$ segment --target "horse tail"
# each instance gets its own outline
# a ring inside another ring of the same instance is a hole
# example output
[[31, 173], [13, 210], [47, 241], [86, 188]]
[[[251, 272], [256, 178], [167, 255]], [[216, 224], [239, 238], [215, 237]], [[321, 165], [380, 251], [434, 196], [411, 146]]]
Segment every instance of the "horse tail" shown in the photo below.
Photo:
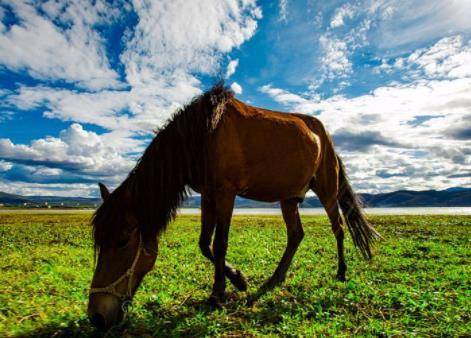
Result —
[[339, 165], [339, 180], [338, 201], [344, 217], [345, 222], [347, 226], [355, 246], [357, 247], [365, 259], [371, 259], [373, 255], [371, 250], [373, 242], [377, 239], [383, 238], [381, 236], [367, 220], [362, 210], [361, 203], [351, 187], [345, 168], [339, 156], [336, 155]]

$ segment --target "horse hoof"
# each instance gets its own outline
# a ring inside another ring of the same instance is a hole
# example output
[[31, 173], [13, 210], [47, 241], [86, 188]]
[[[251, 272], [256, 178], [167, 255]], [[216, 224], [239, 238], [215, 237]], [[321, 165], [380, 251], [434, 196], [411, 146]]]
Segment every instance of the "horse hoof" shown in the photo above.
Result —
[[285, 279], [284, 275], [283, 277], [273, 279], [273, 278], [270, 279], [265, 282], [260, 288], [257, 293], [257, 294], [262, 295], [268, 292], [273, 290], [273, 289], [282, 285]]
[[253, 307], [253, 306], [257, 300], [257, 297], [253, 296], [249, 296], [248, 298], [247, 296], [247, 300], [246, 303], [248, 307]]
[[346, 279], [345, 275], [343, 275], [337, 274], [336, 279], [338, 281], [345, 282], [346, 280]]
[[247, 281], [245, 277], [240, 270], [236, 270], [236, 274], [230, 277], [230, 280], [233, 285], [240, 291], [246, 291], [248, 287]]
[[208, 300], [208, 305], [209, 305], [211, 309], [220, 309], [222, 308], [221, 297], [219, 297], [215, 295], [211, 295]]

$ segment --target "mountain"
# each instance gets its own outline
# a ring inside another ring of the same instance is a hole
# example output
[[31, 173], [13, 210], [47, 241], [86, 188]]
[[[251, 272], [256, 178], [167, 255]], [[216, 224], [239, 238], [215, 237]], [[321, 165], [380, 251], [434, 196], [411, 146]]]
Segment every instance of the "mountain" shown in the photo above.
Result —
[[[371, 194], [358, 194], [365, 206], [370, 207], [462, 207], [466, 206], [471, 207], [471, 188], [463, 188], [451, 188], [439, 191], [434, 190], [420, 191], [401, 190], [389, 193]], [[101, 203], [101, 198], [68, 197], [48, 196], [22, 196], [0, 192], [0, 204], [8, 206], [22, 206], [33, 207], [43, 207], [47, 206], [56, 207], [95, 207]], [[279, 203], [270, 203], [254, 201], [238, 197], [237, 196], [235, 204], [237, 208], [275, 208], [279, 207]], [[307, 208], [322, 207], [320, 201], [315, 197], [307, 197], [301, 205], [302, 208]], [[184, 203], [183, 207], [190, 208], [199, 208], [201, 201], [200, 196], [190, 196]]]
[[8, 205], [17, 205], [22, 204], [29, 201], [28, 199], [22, 196], [18, 195], [10, 194], [2, 192], [0, 192], [0, 203]]
[[461, 206], [471, 206], [471, 188], [455, 188], [439, 191], [434, 190], [422, 191], [413, 191], [403, 190], [390, 193], [378, 194], [363, 194], [361, 195], [364, 202], [367, 206], [378, 207], [418, 207]]
[[0, 192], [0, 204], [8, 206], [44, 207], [46, 206], [57, 207], [94, 207], [102, 203], [100, 198], [67, 197], [53, 196], [23, 196], [11, 194]]

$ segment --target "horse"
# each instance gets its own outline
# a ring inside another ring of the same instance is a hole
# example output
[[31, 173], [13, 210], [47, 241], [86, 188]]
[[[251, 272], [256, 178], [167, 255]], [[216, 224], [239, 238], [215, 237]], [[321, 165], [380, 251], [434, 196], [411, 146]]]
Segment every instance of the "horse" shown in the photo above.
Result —
[[214, 281], [209, 299], [210, 304], [218, 306], [224, 298], [227, 278], [238, 290], [247, 291], [247, 281], [243, 273], [225, 261], [229, 231], [236, 196], [267, 202], [279, 201], [287, 232], [287, 245], [280, 261], [272, 276], [263, 284], [255, 295], [261, 295], [282, 283], [295, 253], [304, 236], [298, 206], [309, 190], [314, 191], [325, 208], [337, 243], [338, 259], [337, 279], [344, 282], [347, 268], [344, 255], [344, 227], [348, 228], [354, 243], [364, 258], [371, 259], [373, 241], [381, 236], [367, 221], [348, 179], [344, 165], [334, 149], [333, 142], [320, 120], [308, 115], [278, 112], [247, 105], [236, 98], [233, 92], [222, 84], [218, 84], [175, 112], [165, 125], [156, 131], [156, 135], [126, 179], [111, 194], [103, 184], [99, 185], [103, 202], [93, 215], [92, 220], [96, 265], [89, 293], [88, 316], [97, 328], [106, 329], [122, 320], [124, 307], [133, 297], [144, 276], [153, 268], [157, 257], [159, 237], [176, 215], [178, 209], [191, 191], [201, 194], [201, 229], [199, 244], [202, 254], [214, 265]]

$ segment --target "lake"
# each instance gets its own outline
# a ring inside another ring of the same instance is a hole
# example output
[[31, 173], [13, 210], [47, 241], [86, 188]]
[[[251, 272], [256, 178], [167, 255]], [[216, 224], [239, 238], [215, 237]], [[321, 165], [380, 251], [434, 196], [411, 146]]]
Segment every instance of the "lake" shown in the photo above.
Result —
[[[406, 208], [366, 208], [365, 213], [372, 215], [471, 215], [471, 207], [410, 207]], [[63, 214], [86, 213], [92, 213], [93, 209], [13, 209], [6, 208], [0, 209], [0, 213], [49, 214]], [[234, 208], [234, 214], [239, 215], [281, 215], [281, 210], [277, 208]], [[300, 208], [301, 215], [324, 215], [325, 213], [324, 209], [320, 208]], [[181, 214], [189, 215], [194, 214], [200, 214], [200, 209], [196, 208], [185, 208], [180, 210]]]
[[[391, 207], [393, 208], [364, 208], [366, 214], [377, 215], [456, 215], [471, 215], [471, 207], [419, 207], [397, 208]], [[281, 210], [278, 208], [272, 208], [268, 209], [264, 208], [234, 208], [234, 214], [245, 215], [281, 215]], [[300, 215], [324, 215], [326, 211], [322, 208], [300, 208]], [[194, 208], [187, 208], [185, 209], [181, 209], [180, 214], [199, 214], [201, 210]]]

